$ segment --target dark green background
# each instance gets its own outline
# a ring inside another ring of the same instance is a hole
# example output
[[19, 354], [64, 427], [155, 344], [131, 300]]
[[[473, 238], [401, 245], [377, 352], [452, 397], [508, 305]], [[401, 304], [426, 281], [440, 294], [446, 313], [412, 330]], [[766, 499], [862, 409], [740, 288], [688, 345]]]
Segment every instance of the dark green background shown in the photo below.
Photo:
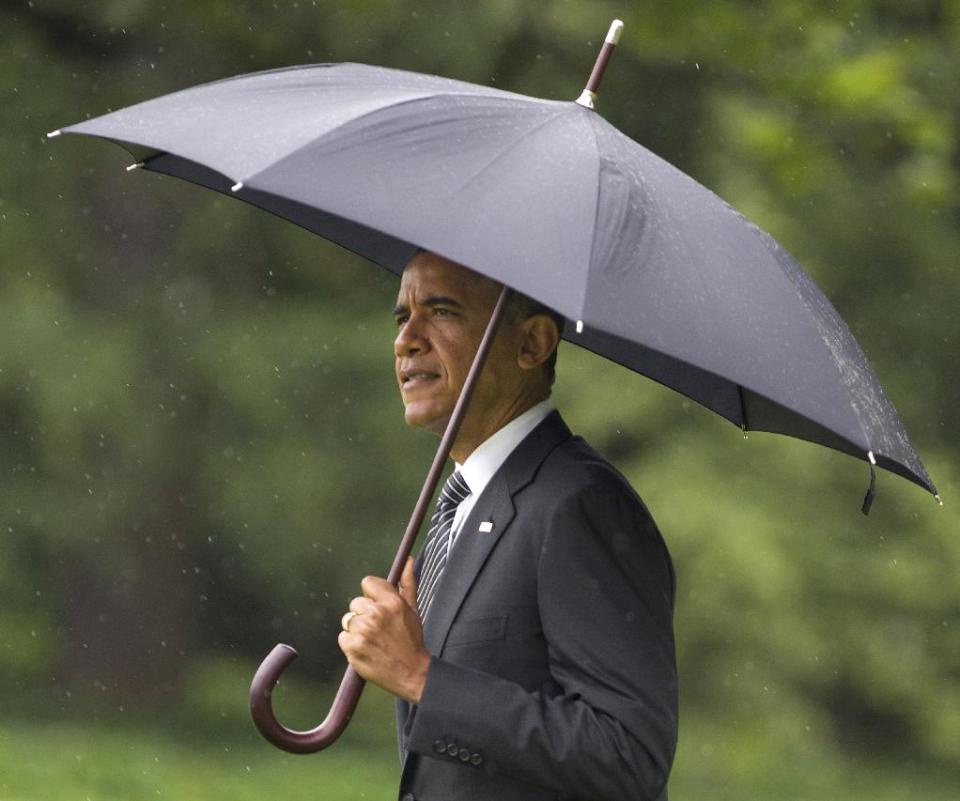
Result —
[[389, 698], [368, 692], [355, 724], [332, 752], [306, 759], [287, 758], [259, 741], [246, 717], [246, 684], [260, 658], [279, 640], [295, 643], [303, 655], [279, 699], [286, 720], [308, 726], [323, 716], [342, 663], [334, 642], [340, 616], [363, 574], [385, 572], [436, 441], [406, 428], [391, 373], [393, 278], [288, 223], [229, 199], [157, 175], [125, 172], [129, 157], [118, 148], [77, 138], [44, 140], [50, 130], [156, 95], [236, 73], [299, 63], [357, 61], [430, 72], [553, 98], [577, 97], [611, 18], [626, 20], [624, 37], [601, 88], [600, 113], [727, 199], [772, 234], [804, 264], [847, 320], [888, 390], [943, 497], [942, 509], [917, 487], [882, 471], [871, 517], [858, 511], [869, 478], [866, 464], [804, 443], [741, 432], [663, 388], [565, 344], [561, 350], [556, 397], [569, 421], [626, 472], [652, 509], [674, 555], [679, 581], [676, 621], [682, 694], [681, 742], [672, 782], [674, 799], [953, 797], [960, 780], [960, 557], [958, 533], [960, 222], [960, 1], [819, 2], [405, 2], [3, 2], [0, 12], [0, 799], [44, 798], [389, 798], [396, 768]]

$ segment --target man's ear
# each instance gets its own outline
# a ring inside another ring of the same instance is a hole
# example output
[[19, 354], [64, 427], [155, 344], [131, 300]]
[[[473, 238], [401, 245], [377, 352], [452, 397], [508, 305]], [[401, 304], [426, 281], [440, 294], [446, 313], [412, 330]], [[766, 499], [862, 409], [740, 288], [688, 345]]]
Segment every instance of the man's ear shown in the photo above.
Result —
[[517, 358], [519, 368], [526, 370], [533, 369], [544, 363], [558, 346], [560, 334], [556, 324], [552, 317], [546, 314], [536, 314], [522, 321], [522, 335]]

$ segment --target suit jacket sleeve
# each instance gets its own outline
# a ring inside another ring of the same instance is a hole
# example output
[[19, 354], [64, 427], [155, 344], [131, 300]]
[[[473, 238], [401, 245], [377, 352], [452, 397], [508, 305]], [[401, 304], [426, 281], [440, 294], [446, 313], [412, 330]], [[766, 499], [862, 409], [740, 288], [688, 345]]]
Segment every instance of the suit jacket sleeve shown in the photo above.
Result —
[[553, 682], [533, 693], [508, 680], [434, 658], [406, 746], [414, 753], [436, 758], [431, 748], [437, 740], [453, 734], [484, 755], [480, 768], [578, 797], [616, 801], [657, 798], [665, 786], [677, 739], [677, 688], [672, 622], [674, 577], [667, 550], [645, 507], [624, 482], [589, 483], [558, 500], [543, 538], [536, 569], [537, 597]]

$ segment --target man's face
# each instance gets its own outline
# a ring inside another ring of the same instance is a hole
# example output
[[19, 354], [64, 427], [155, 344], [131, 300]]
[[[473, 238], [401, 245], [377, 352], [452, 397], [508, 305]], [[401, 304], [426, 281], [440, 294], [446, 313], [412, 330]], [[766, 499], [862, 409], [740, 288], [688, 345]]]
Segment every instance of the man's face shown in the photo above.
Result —
[[[394, 314], [398, 329], [395, 345], [395, 369], [408, 424], [442, 434], [454, 408], [499, 293], [499, 286], [488, 279], [431, 253], [423, 252], [413, 258], [404, 271]], [[512, 358], [510, 327], [506, 326], [496, 340], [470, 405], [470, 419], [481, 419], [496, 408], [499, 396], [510, 391]]]

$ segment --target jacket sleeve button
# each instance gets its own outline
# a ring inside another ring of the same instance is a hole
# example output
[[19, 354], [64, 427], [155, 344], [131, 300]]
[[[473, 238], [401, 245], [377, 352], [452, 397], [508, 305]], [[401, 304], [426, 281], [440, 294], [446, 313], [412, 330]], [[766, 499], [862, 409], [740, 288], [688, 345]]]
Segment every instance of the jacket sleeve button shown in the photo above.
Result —
[[478, 753], [473, 753], [470, 757], [470, 763], [475, 766], [479, 766], [483, 761], [482, 756]]
[[446, 749], [446, 743], [442, 740], [439, 739], [434, 741], [433, 747], [434, 751], [439, 754], [445, 753]]
[[460, 761], [465, 763], [470, 761], [471, 756], [471, 752], [465, 748], [461, 748], [458, 753], [458, 757]]
[[451, 756], [457, 756], [458, 752], [458, 747], [456, 743], [451, 742], [447, 744], [446, 753]]

